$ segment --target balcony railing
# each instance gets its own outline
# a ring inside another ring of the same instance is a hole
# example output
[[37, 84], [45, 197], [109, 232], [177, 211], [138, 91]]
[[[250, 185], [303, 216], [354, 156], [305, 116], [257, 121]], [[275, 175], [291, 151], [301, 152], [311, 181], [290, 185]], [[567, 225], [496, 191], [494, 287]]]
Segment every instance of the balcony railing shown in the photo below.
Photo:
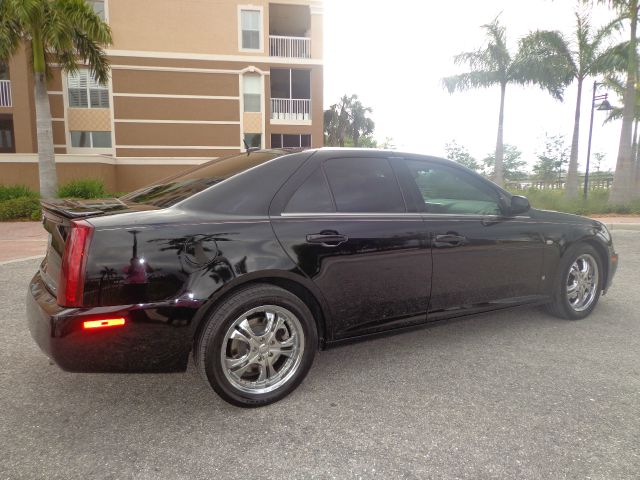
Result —
[[271, 98], [271, 119], [278, 120], [283, 120], [306, 121], [310, 120], [310, 99]]
[[11, 107], [12, 105], [11, 84], [10, 80], [0, 80], [0, 107]]
[[269, 35], [270, 49], [270, 56], [293, 58], [311, 58], [310, 43], [310, 38], [304, 37], [278, 36], [276, 35]]

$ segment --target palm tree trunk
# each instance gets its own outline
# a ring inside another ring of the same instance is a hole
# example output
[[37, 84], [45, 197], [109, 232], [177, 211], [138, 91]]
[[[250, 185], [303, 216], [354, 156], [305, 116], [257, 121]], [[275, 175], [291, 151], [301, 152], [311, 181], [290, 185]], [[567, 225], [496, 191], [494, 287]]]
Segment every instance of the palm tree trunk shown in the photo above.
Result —
[[579, 141], [579, 134], [581, 110], [581, 102], [583, 82], [583, 78], [578, 78], [578, 91], [577, 93], [573, 132], [569, 163], [566, 184], [566, 196], [569, 198], [574, 198], [578, 196], [579, 179], [578, 178], [578, 163]]
[[45, 64], [44, 49], [40, 33], [34, 30], [32, 42], [33, 59], [35, 108], [36, 114], [36, 124], [38, 148], [40, 194], [45, 198], [52, 198], [56, 196], [57, 190], [57, 177], [52, 129], [52, 122], [45, 75]]
[[609, 199], [609, 203], [613, 205], [626, 205], [631, 201], [633, 190], [632, 128], [635, 117], [636, 92], [635, 88], [637, 67], [636, 38], [638, 15], [638, 0], [629, 0], [628, 5], [630, 20], [630, 31], [629, 56], [627, 68], [627, 76], [624, 97], [623, 117], [615, 176]]
[[501, 84], [500, 109], [499, 113], [497, 137], [495, 155], [494, 182], [500, 186], [504, 186], [504, 176], [503, 167], [504, 151], [503, 134], [504, 112], [504, 107], [506, 88], [506, 84]]

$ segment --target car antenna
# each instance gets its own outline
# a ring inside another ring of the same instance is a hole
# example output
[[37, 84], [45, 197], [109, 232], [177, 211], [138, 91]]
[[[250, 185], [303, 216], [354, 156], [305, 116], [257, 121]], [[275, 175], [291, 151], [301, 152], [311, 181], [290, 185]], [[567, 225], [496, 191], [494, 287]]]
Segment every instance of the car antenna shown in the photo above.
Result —
[[260, 147], [250, 147], [247, 143], [245, 139], [243, 139], [243, 141], [247, 154], [248, 157], [252, 151], [255, 151], [260, 150]]

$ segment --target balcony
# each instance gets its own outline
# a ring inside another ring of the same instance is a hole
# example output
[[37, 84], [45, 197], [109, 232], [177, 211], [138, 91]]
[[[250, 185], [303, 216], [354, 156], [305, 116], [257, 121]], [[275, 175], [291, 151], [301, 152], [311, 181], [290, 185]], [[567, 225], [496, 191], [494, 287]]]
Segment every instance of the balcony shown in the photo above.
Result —
[[310, 9], [308, 5], [274, 4], [269, 4], [269, 52], [270, 56], [287, 58], [311, 58], [311, 22]]
[[269, 35], [269, 56], [291, 58], [311, 58], [310, 38], [304, 37], [298, 37], [275, 35]]
[[307, 124], [311, 122], [311, 83], [310, 70], [298, 69], [284, 69], [272, 68], [270, 72], [270, 100], [271, 113], [270, 117], [273, 122], [290, 123], [298, 123], [302, 122]]
[[0, 80], [0, 107], [11, 107], [12, 105], [11, 84], [10, 80]]
[[306, 99], [276, 98], [271, 98], [271, 120], [296, 121], [311, 121], [310, 113], [311, 99]]

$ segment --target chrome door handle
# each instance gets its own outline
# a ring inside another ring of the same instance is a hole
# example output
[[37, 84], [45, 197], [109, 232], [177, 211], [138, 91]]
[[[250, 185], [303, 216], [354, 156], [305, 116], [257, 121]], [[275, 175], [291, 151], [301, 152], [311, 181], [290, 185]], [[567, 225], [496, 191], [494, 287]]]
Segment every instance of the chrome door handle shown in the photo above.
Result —
[[436, 235], [434, 239], [434, 247], [455, 247], [463, 245], [467, 240], [465, 236], [454, 234], [443, 234], [439, 235]]
[[326, 247], [336, 247], [345, 242], [348, 241], [348, 237], [332, 231], [333, 232], [323, 232], [316, 234], [309, 234], [305, 237], [307, 242], [313, 244], [319, 244]]

